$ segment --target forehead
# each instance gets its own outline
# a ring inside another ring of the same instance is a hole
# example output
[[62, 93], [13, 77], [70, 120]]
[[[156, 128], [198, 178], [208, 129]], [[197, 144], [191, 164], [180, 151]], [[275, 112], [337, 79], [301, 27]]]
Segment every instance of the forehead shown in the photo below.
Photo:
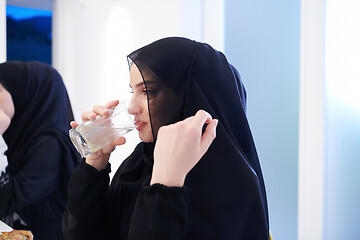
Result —
[[132, 64], [131, 68], [130, 69], [130, 87], [134, 88], [139, 87], [144, 87], [144, 81], [146, 82], [146, 86], [151, 86], [153, 87], [162, 85], [162, 83], [150, 69], [142, 69], [142, 72], [140, 72], [140, 71], [136, 65], [137, 64]]
[[143, 83], [143, 80], [140, 72], [136, 65], [136, 64], [133, 63], [130, 69], [130, 86], [133, 87], [138, 84]]

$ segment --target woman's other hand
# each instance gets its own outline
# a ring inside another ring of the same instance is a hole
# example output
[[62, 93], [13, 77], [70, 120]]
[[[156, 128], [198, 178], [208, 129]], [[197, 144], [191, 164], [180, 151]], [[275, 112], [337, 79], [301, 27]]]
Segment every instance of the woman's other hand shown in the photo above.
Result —
[[[183, 186], [187, 174], [198, 162], [206, 152], [216, 136], [216, 129], [218, 122], [218, 120], [212, 118], [209, 113], [208, 113], [203, 110], [199, 110], [195, 115], [184, 120], [171, 125], [161, 127], [159, 130], [154, 152], [154, 161], [153, 172], [150, 185], [158, 183], [168, 186], [172, 186], [179, 187]], [[202, 131], [204, 124], [208, 124], [204, 133], [202, 135]]]
[[[124, 137], [120, 137], [114, 141], [110, 144], [99, 150], [93, 153], [86, 158], [86, 163], [94, 167], [99, 171], [103, 169], [107, 166], [110, 156], [111, 153], [115, 150], [115, 146], [122, 145], [127, 141]], [[115, 100], [108, 102], [105, 106], [99, 105], [97, 105], [93, 107], [92, 111], [88, 111], [82, 112], [81, 117], [83, 122], [90, 121], [88, 120], [93, 120], [99, 115], [103, 117], [107, 117], [111, 114], [110, 113], [109, 109], [118, 105], [120, 101], [116, 100]], [[73, 120], [70, 124], [73, 128], [77, 127], [79, 124], [74, 121]]]
[[11, 118], [1, 109], [0, 110], [0, 134], [3, 135], [5, 131], [6, 131], [9, 126], [11, 122]]

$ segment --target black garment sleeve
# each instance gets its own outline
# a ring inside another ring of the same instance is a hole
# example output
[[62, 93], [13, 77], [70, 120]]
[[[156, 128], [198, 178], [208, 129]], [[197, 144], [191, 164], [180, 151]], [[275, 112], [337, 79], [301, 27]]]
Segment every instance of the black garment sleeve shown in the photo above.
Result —
[[68, 240], [91, 239], [95, 240], [100, 239], [100, 236], [104, 228], [101, 224], [104, 222], [105, 214], [104, 208], [105, 200], [109, 185], [109, 180], [110, 164], [108, 164], [107, 168], [100, 171], [97, 170], [83, 161], [82, 161], [80, 165], [75, 169], [70, 179], [68, 192], [69, 194], [69, 199], [68, 206], [63, 216], [63, 229], [64, 239]]
[[165, 239], [169, 240], [182, 239], [187, 220], [186, 207], [183, 194], [184, 192], [184, 188], [178, 187], [169, 187], [159, 184], [155, 184], [151, 186], [143, 186], [137, 199], [134, 210], [129, 233], [129, 240], [156, 240]]
[[7, 183], [0, 187], [0, 216], [4, 217], [21, 210], [39, 201], [49, 195], [58, 188], [61, 165], [61, 149], [60, 145], [56, 139], [50, 136], [45, 136], [37, 144], [39, 146], [34, 146], [33, 151], [25, 156], [28, 160], [25, 166], [16, 173], [16, 175], [12, 176]]

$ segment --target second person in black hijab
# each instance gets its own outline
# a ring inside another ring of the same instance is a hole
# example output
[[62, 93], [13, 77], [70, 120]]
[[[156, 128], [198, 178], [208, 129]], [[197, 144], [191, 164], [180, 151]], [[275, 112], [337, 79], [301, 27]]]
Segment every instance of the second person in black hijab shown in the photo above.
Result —
[[[68, 134], [69, 127], [68, 122], [73, 120], [73, 116], [70, 103], [66, 89], [61, 77], [57, 71], [47, 64], [36, 62], [9, 61], [0, 65], [0, 130], [7, 150], [0, 160], [5, 166], [0, 173], [0, 218], [6, 218], [8, 223], [13, 223], [12, 227], [18, 230], [28, 229], [32, 231], [36, 240], [63, 240], [61, 219], [67, 204], [67, 186], [71, 173], [79, 163], [80, 157], [71, 143]], [[14, 215], [22, 220], [14, 222]]]

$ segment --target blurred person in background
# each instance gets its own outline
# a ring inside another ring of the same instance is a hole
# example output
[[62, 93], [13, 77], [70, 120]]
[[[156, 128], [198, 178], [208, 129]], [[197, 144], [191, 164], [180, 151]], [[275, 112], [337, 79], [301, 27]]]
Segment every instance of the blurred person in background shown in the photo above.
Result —
[[68, 136], [69, 122], [74, 120], [70, 103], [67, 92], [61, 77], [55, 69], [45, 63], [35, 62], [10, 61], [0, 64], [0, 165], [0, 217], [14, 229], [31, 230], [36, 240], [58, 240], [63, 239], [62, 232], [61, 218], [67, 204], [67, 188], [69, 179], [73, 169], [79, 164], [80, 156], [73, 146]]

